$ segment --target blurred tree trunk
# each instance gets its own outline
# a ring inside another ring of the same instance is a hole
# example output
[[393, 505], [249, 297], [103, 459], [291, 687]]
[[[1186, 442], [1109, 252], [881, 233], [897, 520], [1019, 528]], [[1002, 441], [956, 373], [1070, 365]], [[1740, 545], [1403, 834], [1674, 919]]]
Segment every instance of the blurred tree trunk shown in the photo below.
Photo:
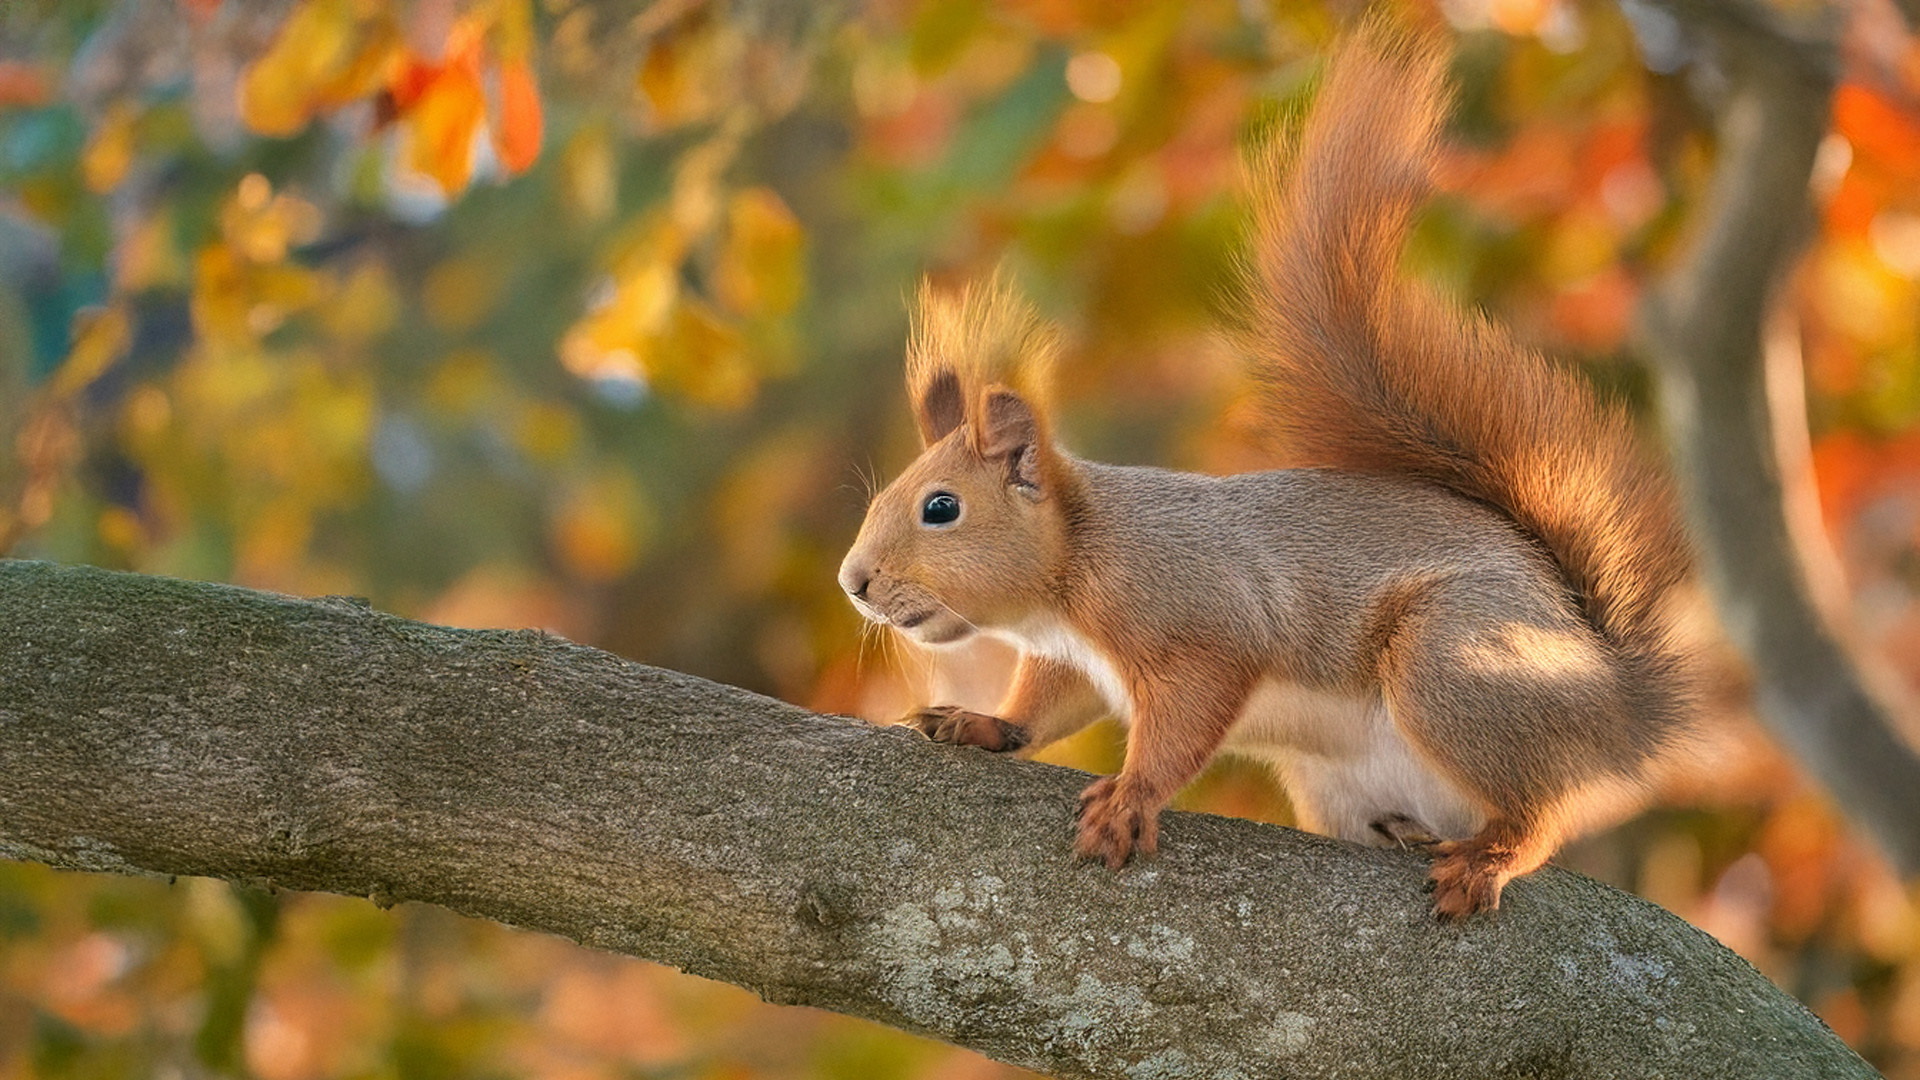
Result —
[[1550, 868], [1510, 886], [1501, 912], [1459, 929], [1428, 915], [1423, 860], [1239, 820], [1170, 813], [1160, 858], [1116, 873], [1072, 860], [1068, 845], [1082, 773], [931, 744], [914, 733], [829, 717], [531, 632], [451, 630], [404, 621], [343, 597], [304, 601], [229, 587], [34, 563], [0, 561], [0, 856], [83, 870], [213, 876], [252, 884], [428, 902], [744, 985], [767, 998], [859, 1015], [1064, 1077], [1765, 1076], [1871, 1077], [1874, 1072], [1798, 1004], [1709, 937], [1652, 905]]
[[[1870, 691], [1860, 669], [1821, 614], [1789, 513], [1782, 480], [1811, 487], [1807, 460], [1782, 461], [1781, 442], [1805, 444], [1805, 411], [1781, 410], [1780, 394], [1770, 394], [1764, 339], [1772, 293], [1792, 266], [1813, 219], [1809, 186], [1836, 79], [1838, 9], [1783, 9], [1759, 1], [1665, 0], [1660, 5], [1691, 31], [1720, 80], [1714, 100], [1718, 161], [1692, 250], [1646, 303], [1641, 335], [1660, 382], [1660, 399], [1708, 586], [1730, 637], [1749, 662], [1760, 716], [1767, 727], [1906, 875], [1920, 872], [1920, 756], [1900, 735], [1888, 707]], [[1802, 373], [1789, 340], [1773, 381], [1797, 407]], [[1820, 543], [1817, 517], [1801, 532]]]

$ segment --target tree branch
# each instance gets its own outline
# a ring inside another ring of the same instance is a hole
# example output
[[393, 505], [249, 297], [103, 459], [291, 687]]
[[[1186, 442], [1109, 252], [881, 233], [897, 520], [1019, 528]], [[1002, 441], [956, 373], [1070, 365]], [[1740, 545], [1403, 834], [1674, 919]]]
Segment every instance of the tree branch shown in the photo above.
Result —
[[[1716, 109], [1719, 159], [1708, 195], [1709, 210], [1690, 253], [1644, 306], [1641, 336], [1660, 382], [1659, 395], [1707, 582], [1729, 635], [1751, 664], [1760, 716], [1769, 729], [1906, 875], [1920, 872], [1920, 757], [1899, 735], [1893, 718], [1868, 689], [1856, 663], [1822, 618], [1787, 513], [1776, 433], [1804, 422], [1804, 415], [1782, 415], [1770, 399], [1762, 336], [1772, 291], [1793, 263], [1812, 218], [1809, 183], [1817, 150], [1826, 132], [1835, 71], [1832, 42], [1811, 45], [1805, 26], [1789, 37], [1744, 14], [1747, 8], [1698, 0], [1668, 0], [1664, 5], [1703, 35], [1727, 84]], [[1796, 367], [1786, 378], [1797, 385], [1802, 376]]]
[[1807, 1012], [1729, 951], [1655, 906], [1553, 868], [1511, 885], [1499, 915], [1458, 930], [1428, 916], [1422, 859], [1206, 814], [1169, 814], [1160, 858], [1116, 873], [1072, 861], [1068, 845], [1081, 773], [932, 744], [911, 732], [822, 717], [750, 693], [626, 661], [534, 632], [460, 631], [407, 622], [336, 597], [310, 602], [223, 586], [0, 560], [0, 854], [74, 869], [200, 875], [443, 906], [744, 985], [773, 1001], [817, 1005], [940, 1038], [1061, 1077], [1760, 1076], [1870, 1077], [1874, 1073]]

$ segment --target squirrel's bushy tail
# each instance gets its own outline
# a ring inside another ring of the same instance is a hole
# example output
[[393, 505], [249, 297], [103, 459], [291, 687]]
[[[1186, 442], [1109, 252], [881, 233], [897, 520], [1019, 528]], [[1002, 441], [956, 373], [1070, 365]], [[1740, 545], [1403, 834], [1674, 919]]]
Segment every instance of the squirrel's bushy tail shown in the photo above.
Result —
[[1447, 106], [1442, 55], [1435, 43], [1370, 21], [1334, 59], [1310, 117], [1296, 142], [1271, 145], [1252, 160], [1256, 229], [1250, 276], [1250, 344], [1268, 421], [1290, 463], [1415, 476], [1498, 508], [1541, 542], [1582, 600], [1586, 618], [1640, 678], [1650, 707], [1663, 712], [1681, 705], [1678, 651], [1668, 642], [1668, 599], [1691, 576], [1690, 557], [1669, 478], [1639, 447], [1627, 416], [1603, 404], [1577, 374], [1556, 368], [1493, 324], [1400, 277], [1398, 266], [1413, 212], [1430, 191], [1437, 139]]

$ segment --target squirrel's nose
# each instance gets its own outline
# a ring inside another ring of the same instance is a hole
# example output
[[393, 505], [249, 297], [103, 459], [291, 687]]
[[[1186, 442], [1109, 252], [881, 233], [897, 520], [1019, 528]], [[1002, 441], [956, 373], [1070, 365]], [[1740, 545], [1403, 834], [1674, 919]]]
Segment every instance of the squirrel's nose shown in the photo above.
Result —
[[865, 567], [849, 562], [843, 566], [839, 575], [839, 581], [845, 591], [852, 597], [858, 600], [866, 600], [868, 588], [872, 580], [872, 573]]

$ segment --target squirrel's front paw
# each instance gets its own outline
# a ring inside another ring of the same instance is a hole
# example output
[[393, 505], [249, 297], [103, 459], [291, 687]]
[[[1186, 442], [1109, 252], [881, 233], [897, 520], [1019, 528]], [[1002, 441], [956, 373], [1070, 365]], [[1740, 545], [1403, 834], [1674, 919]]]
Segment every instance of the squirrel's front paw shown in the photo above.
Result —
[[1158, 806], [1150, 804], [1118, 775], [1101, 778], [1082, 792], [1075, 852], [1078, 857], [1100, 859], [1111, 869], [1120, 868], [1134, 851], [1147, 856], [1156, 851]]
[[980, 747], [993, 752], [1013, 752], [1027, 744], [1027, 733], [1025, 729], [995, 717], [970, 711], [954, 706], [937, 706], [919, 710], [907, 716], [902, 722], [915, 728], [937, 742]]

